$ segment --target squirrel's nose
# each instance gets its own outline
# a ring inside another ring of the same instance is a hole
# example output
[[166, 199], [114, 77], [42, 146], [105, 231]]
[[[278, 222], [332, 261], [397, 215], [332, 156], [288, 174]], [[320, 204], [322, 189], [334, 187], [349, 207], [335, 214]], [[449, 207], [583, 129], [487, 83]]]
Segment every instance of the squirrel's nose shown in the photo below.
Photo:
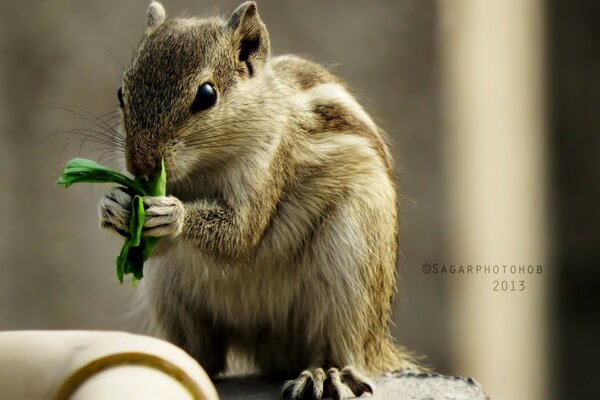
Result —
[[153, 176], [158, 172], [160, 165], [156, 158], [151, 156], [139, 154], [130, 154], [127, 158], [127, 169], [135, 176], [146, 176], [148, 177]]

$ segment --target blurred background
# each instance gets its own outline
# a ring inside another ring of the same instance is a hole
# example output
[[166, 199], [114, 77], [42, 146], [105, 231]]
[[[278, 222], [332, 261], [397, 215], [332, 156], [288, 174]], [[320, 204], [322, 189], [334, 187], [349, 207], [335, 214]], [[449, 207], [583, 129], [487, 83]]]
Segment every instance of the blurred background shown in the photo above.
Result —
[[[600, 351], [597, 338], [600, 333], [600, 248], [599, 243], [600, 145], [600, 3], [592, 1], [528, 0], [429, 0], [293, 2], [261, 0], [258, 9], [269, 30], [274, 54], [295, 53], [327, 65], [353, 88], [356, 95], [390, 136], [397, 160], [402, 219], [400, 285], [393, 331], [398, 341], [426, 358], [426, 363], [444, 374], [474, 376], [494, 400], [600, 400], [600, 382], [595, 377]], [[126, 314], [135, 288], [115, 281], [114, 261], [122, 242], [97, 228], [96, 203], [107, 188], [81, 184], [66, 190], [53, 185], [64, 162], [77, 155], [98, 159], [102, 152], [74, 135], [52, 134], [85, 127], [88, 122], [78, 114], [104, 115], [115, 110], [123, 66], [128, 64], [145, 27], [147, 1], [86, 0], [4, 1], [0, 8], [0, 329], [100, 329], [139, 330]], [[168, 15], [230, 14], [239, 1], [164, 0]], [[542, 274], [442, 273], [454, 265], [542, 266]]]

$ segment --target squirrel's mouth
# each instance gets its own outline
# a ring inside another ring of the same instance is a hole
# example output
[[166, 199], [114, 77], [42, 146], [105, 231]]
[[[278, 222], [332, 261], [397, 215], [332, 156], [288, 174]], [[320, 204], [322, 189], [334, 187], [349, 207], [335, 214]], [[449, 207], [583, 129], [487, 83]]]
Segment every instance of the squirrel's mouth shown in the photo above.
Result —
[[171, 150], [167, 151], [156, 151], [159, 149], [152, 149], [146, 148], [145, 151], [134, 152], [136, 151], [127, 152], [125, 159], [127, 170], [134, 176], [138, 177], [147, 181], [151, 180], [162, 173], [163, 165], [166, 175], [167, 182], [172, 181], [177, 181], [181, 179], [185, 176], [185, 163], [182, 163], [176, 156], [175, 152]]
[[179, 159], [171, 154], [164, 157], [164, 163], [166, 172], [167, 182], [167, 186], [171, 183], [177, 183], [181, 181], [186, 177], [187, 173], [187, 169], [184, 163], [177, 160]]

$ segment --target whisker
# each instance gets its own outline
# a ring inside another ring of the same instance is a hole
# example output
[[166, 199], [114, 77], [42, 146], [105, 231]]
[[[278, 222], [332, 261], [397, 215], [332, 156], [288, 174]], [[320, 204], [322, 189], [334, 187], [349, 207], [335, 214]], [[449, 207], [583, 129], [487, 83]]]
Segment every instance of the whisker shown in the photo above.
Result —
[[104, 130], [95, 130], [98, 129], [103, 129], [105, 128], [94, 127], [94, 129], [91, 127], [86, 127], [90, 125], [89, 124], [84, 127], [78, 129], [64, 130], [60, 130], [49, 134], [43, 137], [42, 140], [46, 140], [55, 136], [76, 131], [81, 132], [86, 132], [90, 135], [99, 135], [112, 141], [117, 141], [125, 143], [125, 139], [121, 134], [117, 135], [112, 132], [108, 132]]
[[[212, 130], [226, 126], [234, 124], [243, 124], [249, 122], [262, 122], [269, 121], [269, 119], [259, 118], [261, 119], [253, 119], [239, 120], [227, 121], [219, 124], [213, 125], [208, 125], [198, 130], [193, 132], [186, 135], [182, 135], [185, 131], [185, 130], [181, 133], [175, 137], [183, 137], [183, 138], [203, 133], [207, 131]], [[187, 129], [194, 124], [190, 124]]]
[[119, 140], [112, 140], [113, 138], [102, 136], [96, 136], [97, 132], [92, 132], [77, 130], [72, 130], [57, 132], [54, 133], [50, 136], [65, 135], [71, 135], [77, 137], [83, 137], [82, 141], [83, 140], [90, 140], [97, 143], [104, 144], [118, 148], [124, 147], [124, 142], [120, 142]]
[[264, 134], [252, 133], [246, 133], [243, 131], [226, 131], [220, 132], [211, 132], [211, 134], [201, 135], [192, 135], [181, 138], [174, 138], [183, 141], [192, 141], [199, 140], [208, 139], [216, 137], [241, 137], [245, 135], [260, 137], [264, 136]]
[[43, 108], [56, 109], [65, 111], [70, 112], [82, 118], [101, 129], [106, 129], [112, 132], [116, 135], [121, 136], [120, 133], [116, 129], [86, 110], [72, 106], [68, 106], [73, 108], [71, 108], [60, 106], [47, 106]]
[[242, 140], [248, 138], [258, 139], [265, 138], [265, 135], [251, 133], [235, 132], [228, 133], [216, 134], [204, 136], [199, 136], [188, 139], [181, 139], [182, 142], [186, 144], [195, 144], [208, 143], [212, 140], [224, 139], [229, 140]]
[[252, 148], [264, 148], [257, 143], [251, 143], [249, 144], [228, 144], [210, 145], [204, 146], [197, 148], [202, 150], [209, 149], [218, 149], [239, 148], [245, 149]]
[[231, 137], [218, 137], [210, 138], [206, 140], [200, 140], [183, 142], [186, 146], [191, 147], [196, 147], [196, 148], [205, 146], [211, 144], [228, 143], [251, 144], [256, 143], [264, 145], [265, 143], [264, 141], [260, 141], [248, 140], [251, 139], [260, 139], [260, 136], [255, 136], [253, 137], [249, 136], [245, 136], [247, 137], [235, 138], [239, 140], [233, 141]]
[[125, 67], [125, 66], [117, 56], [107, 47], [103, 44], [101, 43], [97, 43], [95, 44], [104, 50], [116, 61], [117, 61], [121, 68], [121, 72], [124, 72], [126, 68]]

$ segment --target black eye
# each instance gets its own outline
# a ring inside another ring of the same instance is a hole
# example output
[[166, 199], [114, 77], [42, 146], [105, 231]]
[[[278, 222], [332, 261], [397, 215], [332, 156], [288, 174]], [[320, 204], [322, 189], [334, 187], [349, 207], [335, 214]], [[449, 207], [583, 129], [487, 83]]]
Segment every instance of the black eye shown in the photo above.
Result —
[[117, 95], [119, 102], [121, 108], [124, 108], [124, 103], [123, 98], [122, 87], [119, 87], [118, 90]]
[[196, 94], [194, 101], [191, 106], [191, 111], [194, 113], [200, 111], [205, 110], [211, 107], [215, 104], [217, 97], [216, 91], [212, 85], [208, 83], [203, 83], [205, 84], [200, 85]]

